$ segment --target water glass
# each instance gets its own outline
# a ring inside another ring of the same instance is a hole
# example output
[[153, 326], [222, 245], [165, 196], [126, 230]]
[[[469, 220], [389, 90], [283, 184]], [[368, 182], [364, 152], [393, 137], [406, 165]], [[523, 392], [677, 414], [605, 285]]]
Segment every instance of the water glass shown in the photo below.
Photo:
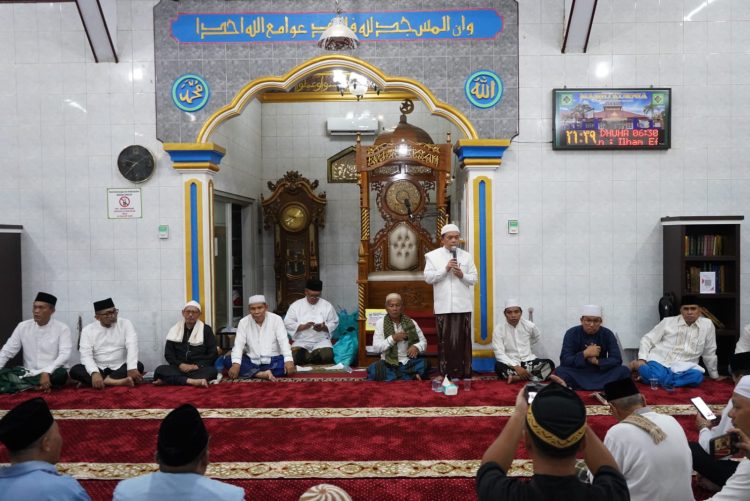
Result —
[[439, 377], [437, 377], [432, 379], [432, 390], [435, 392], [442, 392], [442, 379]]
[[465, 378], [463, 381], [463, 389], [466, 391], [470, 391], [471, 389], [472, 379], [470, 378]]
[[658, 379], [656, 378], [650, 378], [649, 380], [651, 389], [655, 391], [658, 387]]

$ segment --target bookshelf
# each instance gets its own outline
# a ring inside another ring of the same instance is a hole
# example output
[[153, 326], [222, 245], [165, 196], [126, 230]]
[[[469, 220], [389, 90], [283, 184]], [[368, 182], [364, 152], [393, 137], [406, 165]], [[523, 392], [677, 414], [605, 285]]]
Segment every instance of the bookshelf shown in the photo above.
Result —
[[[745, 216], [694, 216], [690, 217], [661, 217], [663, 229], [663, 284], [664, 292], [673, 292], [679, 302], [683, 297], [688, 295], [697, 297], [700, 304], [716, 317], [717, 351], [720, 372], [726, 375], [728, 360], [734, 350], [741, 329], [740, 320], [740, 225]], [[714, 293], [700, 293], [700, 272], [715, 272]]]

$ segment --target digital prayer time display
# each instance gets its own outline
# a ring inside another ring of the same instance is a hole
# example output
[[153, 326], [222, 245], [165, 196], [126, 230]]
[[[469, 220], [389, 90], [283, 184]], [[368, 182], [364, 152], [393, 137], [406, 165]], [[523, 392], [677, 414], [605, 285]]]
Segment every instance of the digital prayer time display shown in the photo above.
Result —
[[670, 121], [671, 89], [553, 89], [553, 149], [670, 149]]

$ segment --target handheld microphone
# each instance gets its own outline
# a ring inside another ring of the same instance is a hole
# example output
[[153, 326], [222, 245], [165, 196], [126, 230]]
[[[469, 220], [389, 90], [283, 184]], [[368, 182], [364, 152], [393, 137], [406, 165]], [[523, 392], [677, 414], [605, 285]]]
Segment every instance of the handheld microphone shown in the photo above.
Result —
[[451, 247], [450, 251], [452, 255], [452, 259], [457, 260], [457, 250], [455, 246]]
[[407, 216], [410, 220], [412, 218], [412, 214], [410, 201], [409, 198], [405, 198], [403, 202], [404, 205], [407, 211]]

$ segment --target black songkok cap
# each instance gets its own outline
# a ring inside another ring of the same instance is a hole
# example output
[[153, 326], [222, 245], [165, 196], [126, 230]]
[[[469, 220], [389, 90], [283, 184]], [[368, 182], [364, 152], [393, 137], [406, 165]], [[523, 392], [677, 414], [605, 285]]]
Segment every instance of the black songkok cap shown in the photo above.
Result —
[[322, 291], [322, 289], [323, 285], [321, 280], [317, 279], [308, 279], [306, 283], [305, 288], [312, 291]]
[[108, 298], [103, 300], [97, 301], [93, 303], [95, 312], [96, 312], [111, 308], [114, 308], [115, 306], [112, 299]]
[[697, 297], [688, 295], [689, 296], [683, 296], [681, 299], [680, 303], [680, 307], [686, 306], [689, 305], [696, 305], [700, 306], [699, 302]]
[[527, 425], [531, 432], [542, 442], [547, 446], [554, 449], [566, 449], [578, 443], [583, 438], [586, 428], [586, 407], [578, 395], [573, 391], [556, 383], [551, 383], [537, 393], [527, 412]]
[[604, 385], [604, 396], [607, 401], [611, 401], [617, 399], [639, 394], [639, 391], [631, 377], [627, 377], [619, 380], [608, 383]]
[[750, 370], [750, 352], [745, 352], [741, 353], [736, 353], [731, 356], [729, 362], [730, 372], [734, 373], [742, 371], [746, 371]]
[[19, 404], [7, 413], [0, 421], [0, 441], [4, 443], [9, 451], [16, 451], [24, 449], [44, 435], [49, 430], [53, 423], [53, 417], [46, 402], [43, 398], [37, 397]]
[[53, 306], [53, 307], [56, 305], [57, 299], [54, 295], [44, 292], [38, 292], [38, 293], [34, 301], [37, 302], [44, 302], [49, 304]]
[[198, 410], [190, 404], [184, 404], [169, 413], [162, 422], [158, 435], [157, 450], [160, 463], [176, 467], [185, 465], [195, 460], [205, 448], [208, 442], [208, 434]]

